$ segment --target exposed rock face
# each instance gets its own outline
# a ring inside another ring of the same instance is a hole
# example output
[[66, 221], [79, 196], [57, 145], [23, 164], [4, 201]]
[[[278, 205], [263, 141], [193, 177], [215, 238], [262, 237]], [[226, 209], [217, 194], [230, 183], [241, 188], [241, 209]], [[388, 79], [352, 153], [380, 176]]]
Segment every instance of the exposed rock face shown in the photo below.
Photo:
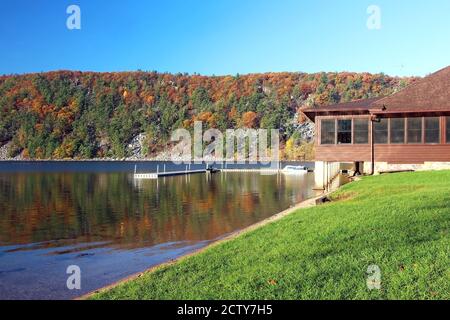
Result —
[[146, 138], [146, 136], [144, 133], [140, 133], [140, 134], [134, 137], [127, 147], [130, 153], [130, 157], [128, 158], [135, 159], [144, 159], [145, 157], [143, 154], [143, 144]]
[[11, 141], [7, 143], [0, 147], [0, 160], [24, 160], [22, 154], [17, 155], [16, 157], [12, 158], [9, 157], [9, 151], [12, 145], [12, 143]]
[[9, 147], [10, 143], [8, 143], [0, 147], [0, 160], [6, 160], [8, 157], [9, 151]]
[[307, 142], [311, 142], [314, 140], [315, 132], [315, 124], [311, 122], [307, 122], [305, 123], [299, 124], [295, 131], [298, 131], [299, 132], [301, 139]]
[[314, 140], [315, 132], [315, 125], [314, 123], [309, 121], [305, 121], [304, 119], [300, 119], [300, 114], [297, 112], [291, 122], [295, 130], [300, 136], [300, 140], [308, 143], [313, 141]]

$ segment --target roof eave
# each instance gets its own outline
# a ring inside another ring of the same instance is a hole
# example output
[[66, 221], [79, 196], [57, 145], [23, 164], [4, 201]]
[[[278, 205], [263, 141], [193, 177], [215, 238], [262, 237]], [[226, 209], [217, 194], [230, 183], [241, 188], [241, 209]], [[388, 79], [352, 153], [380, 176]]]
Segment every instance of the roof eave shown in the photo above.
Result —
[[301, 111], [307, 118], [313, 122], [315, 122], [315, 118], [318, 116], [338, 116], [343, 115], [341, 116], [352, 115], [369, 115], [371, 110], [367, 109], [362, 109], [340, 110], [330, 110], [324, 109], [326, 110], [316, 110], [312, 111], [308, 110]]
[[424, 110], [426, 109], [410, 110], [401, 109], [393, 110], [372, 110], [369, 112], [374, 115], [391, 114], [413, 114], [422, 113], [420, 114], [439, 113], [446, 114], [450, 113], [450, 108], [448, 109], [432, 109]]

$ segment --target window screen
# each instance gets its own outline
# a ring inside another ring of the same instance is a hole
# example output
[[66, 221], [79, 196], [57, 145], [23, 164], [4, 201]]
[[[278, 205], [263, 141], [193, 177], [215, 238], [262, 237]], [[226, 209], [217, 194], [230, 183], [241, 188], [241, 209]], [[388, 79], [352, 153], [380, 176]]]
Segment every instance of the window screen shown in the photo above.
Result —
[[450, 143], [450, 117], [446, 117], [446, 143]]
[[429, 118], [425, 118], [425, 143], [439, 143], [440, 141], [440, 121], [439, 117], [427, 117]]
[[352, 142], [352, 120], [338, 120], [338, 128], [337, 143], [340, 144], [351, 144]]
[[335, 140], [336, 126], [335, 121], [336, 120], [333, 119], [329, 120], [321, 120], [321, 144], [335, 144]]
[[417, 143], [422, 143], [422, 118], [408, 118], [407, 121], [407, 131], [408, 143], [412, 144]]
[[369, 121], [366, 119], [355, 119], [354, 122], [354, 143], [357, 144], [367, 144], [369, 141]]
[[380, 119], [378, 123], [378, 121], [373, 122], [374, 128], [374, 143], [379, 144], [387, 144], [388, 142], [388, 119]]
[[390, 119], [390, 143], [393, 144], [404, 144], [405, 142], [405, 119], [403, 118], [394, 118]]

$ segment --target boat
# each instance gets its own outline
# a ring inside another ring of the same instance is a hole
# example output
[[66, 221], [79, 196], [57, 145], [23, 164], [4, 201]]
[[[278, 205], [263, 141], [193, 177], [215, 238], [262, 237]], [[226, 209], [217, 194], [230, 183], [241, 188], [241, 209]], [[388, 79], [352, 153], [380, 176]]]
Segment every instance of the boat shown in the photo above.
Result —
[[287, 166], [281, 171], [285, 174], [293, 174], [291, 175], [298, 174], [304, 174], [308, 173], [308, 169], [306, 167], [302, 166]]

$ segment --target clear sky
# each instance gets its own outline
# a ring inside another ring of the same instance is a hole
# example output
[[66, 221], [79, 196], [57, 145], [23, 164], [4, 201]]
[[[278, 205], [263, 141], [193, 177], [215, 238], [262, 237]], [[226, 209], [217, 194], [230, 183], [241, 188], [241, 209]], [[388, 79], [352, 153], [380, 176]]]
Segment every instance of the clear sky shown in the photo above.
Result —
[[[162, 72], [184, 72], [211, 75], [263, 72], [294, 71], [314, 72], [323, 71], [355, 71], [382, 72], [392, 75], [425, 75], [450, 64], [450, 0], [338, 0], [116, 0], [2, 0], [0, 12], [0, 74], [23, 73], [65, 69], [88, 71], [156, 70]], [[77, 4], [81, 10], [81, 30], [69, 30], [66, 26], [67, 6]], [[376, 4], [381, 10], [381, 30], [370, 30], [367, 26], [368, 15], [367, 8]]]

